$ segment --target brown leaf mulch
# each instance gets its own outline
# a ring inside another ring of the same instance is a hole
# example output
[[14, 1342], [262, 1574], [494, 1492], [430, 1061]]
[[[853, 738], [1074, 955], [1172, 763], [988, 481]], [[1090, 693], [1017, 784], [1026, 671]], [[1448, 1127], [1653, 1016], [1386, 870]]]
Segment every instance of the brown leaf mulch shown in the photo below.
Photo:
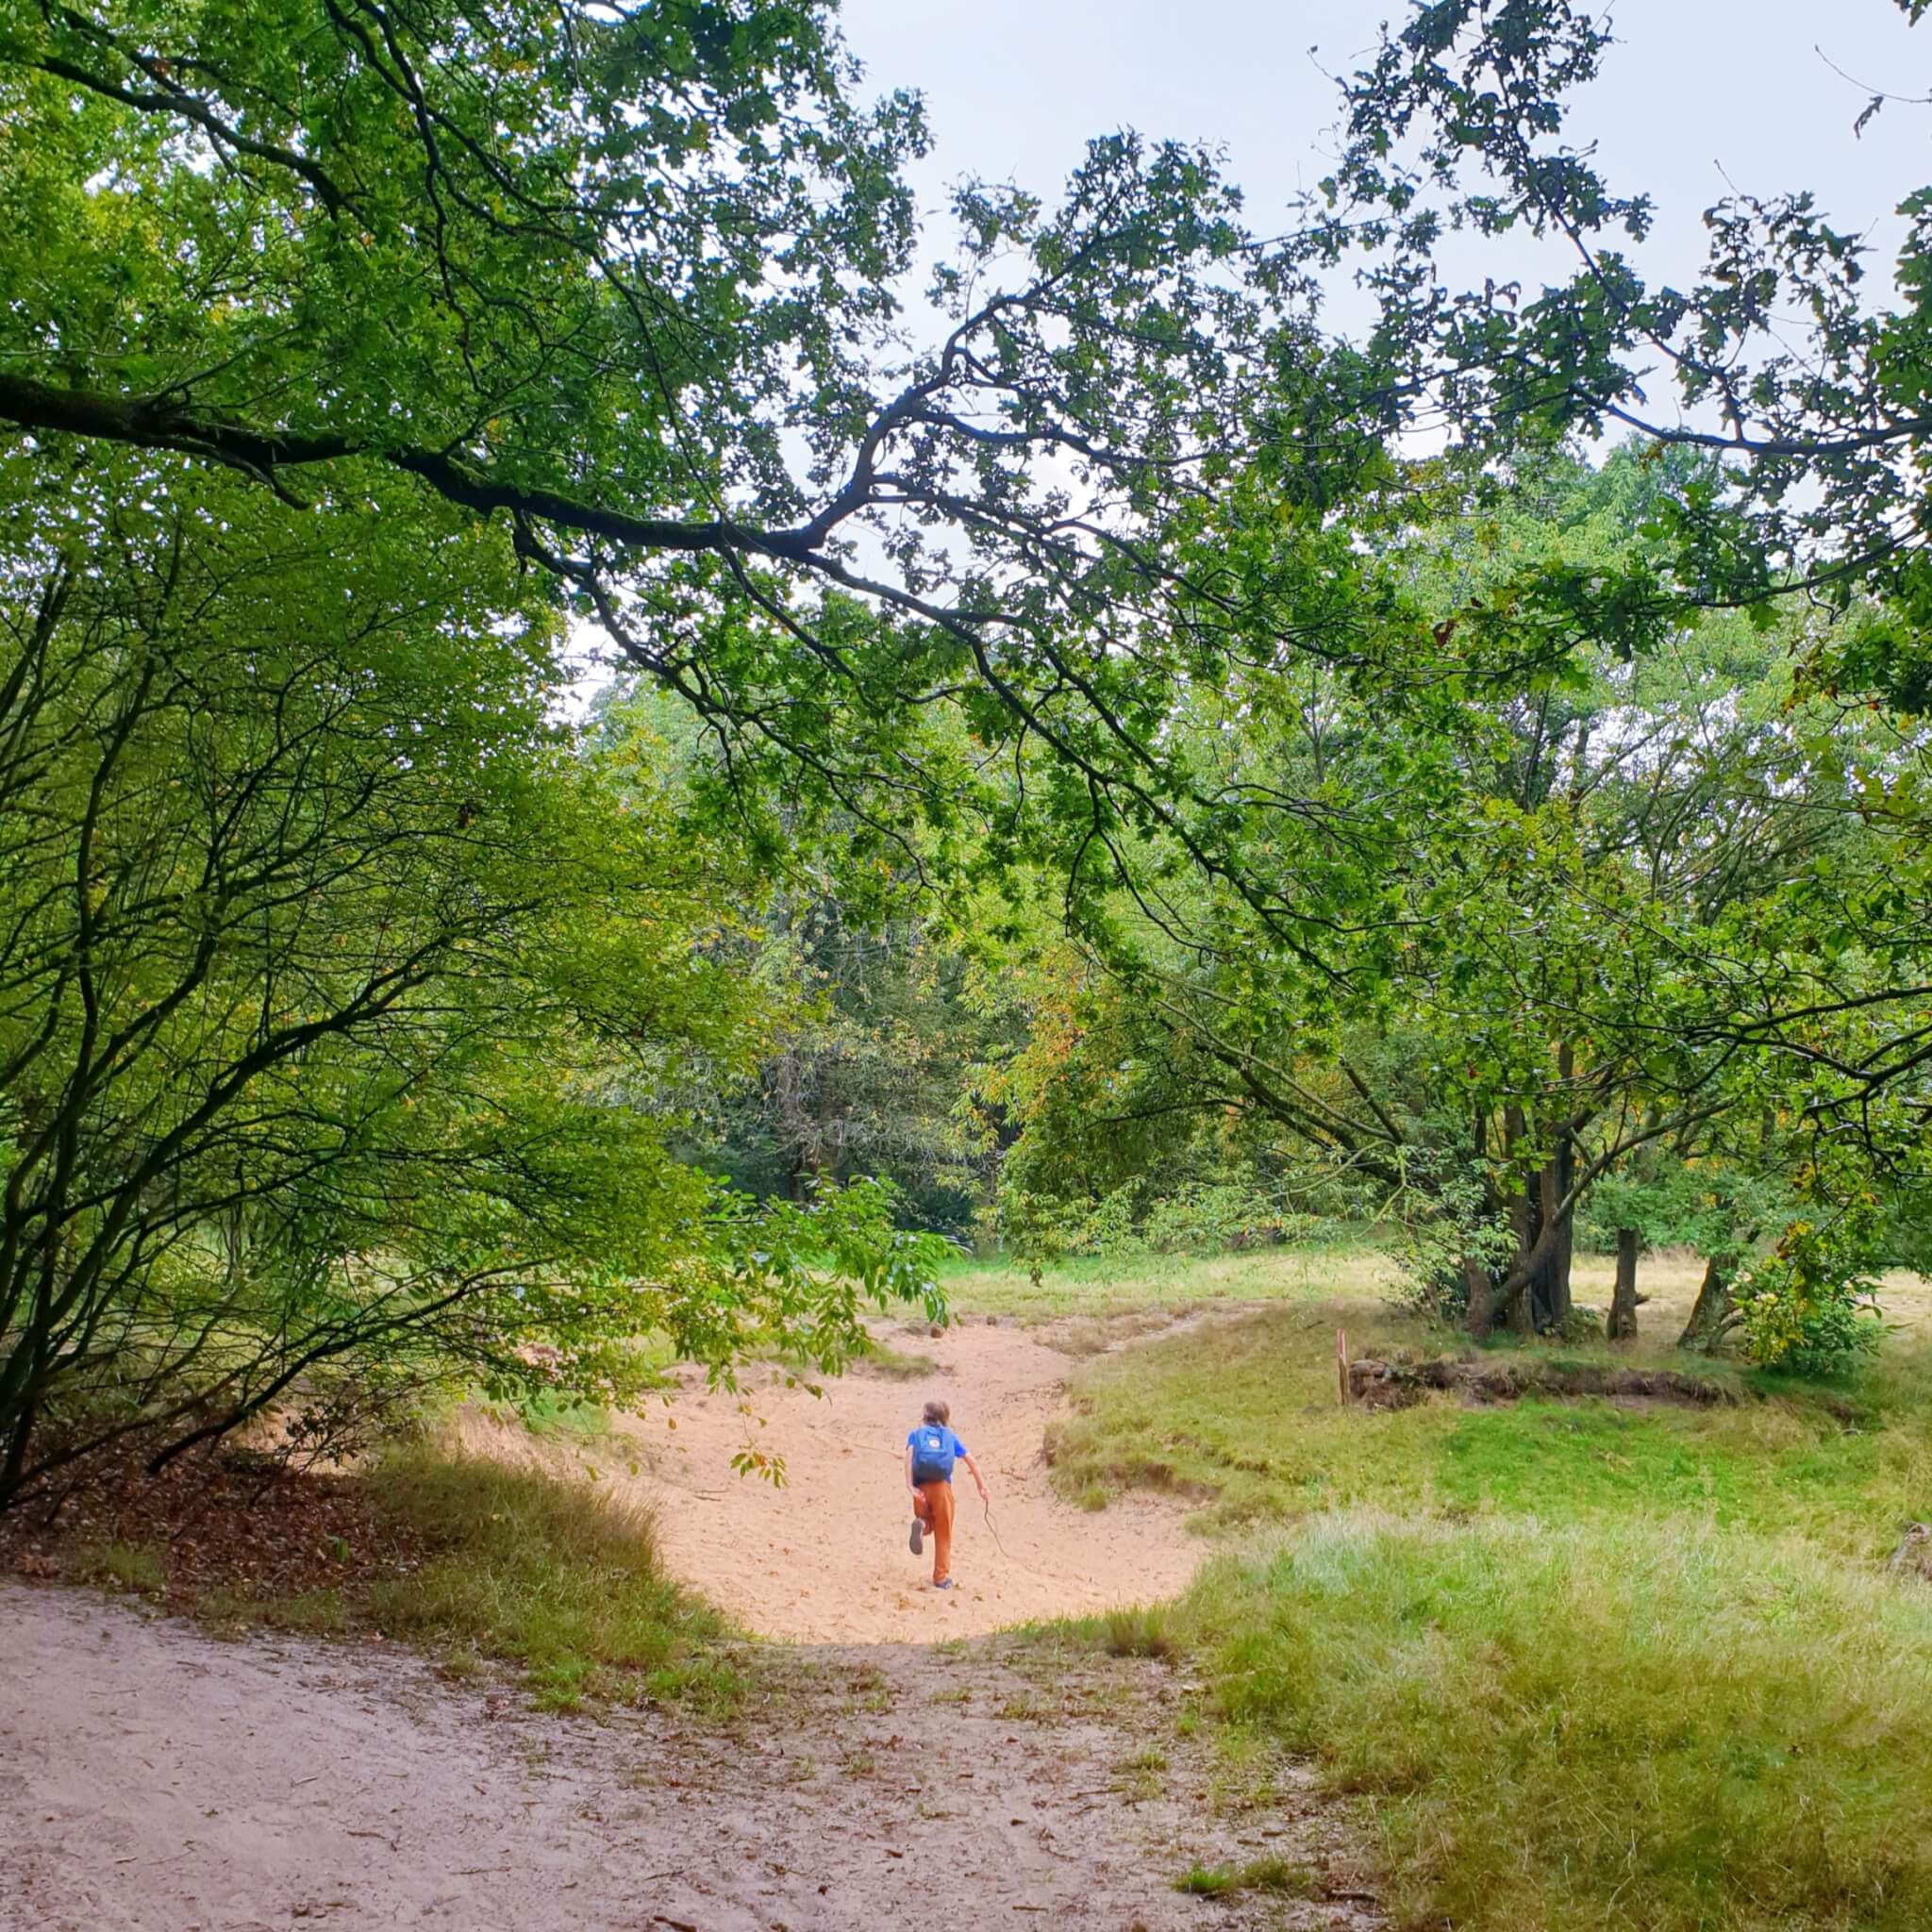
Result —
[[64, 1482], [0, 1514], [0, 1572], [44, 1579], [101, 1580], [104, 1552], [116, 1545], [151, 1552], [165, 1578], [160, 1593], [173, 1608], [204, 1608], [214, 1599], [242, 1607], [330, 1589], [352, 1596], [367, 1583], [406, 1574], [424, 1559], [422, 1537], [379, 1508], [365, 1483], [353, 1474], [286, 1470], [249, 1451], [224, 1446], [184, 1456], [155, 1475], [144, 1467], [152, 1447], [130, 1440], [92, 1457]]

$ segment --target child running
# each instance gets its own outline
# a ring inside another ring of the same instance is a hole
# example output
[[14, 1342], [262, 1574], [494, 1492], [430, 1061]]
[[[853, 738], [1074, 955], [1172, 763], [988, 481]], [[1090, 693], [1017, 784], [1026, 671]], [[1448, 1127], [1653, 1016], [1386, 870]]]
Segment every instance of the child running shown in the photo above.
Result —
[[946, 1402], [935, 1400], [924, 1403], [923, 1424], [908, 1433], [906, 1455], [906, 1480], [912, 1496], [913, 1516], [908, 1545], [914, 1556], [922, 1554], [924, 1535], [929, 1531], [934, 1540], [933, 1584], [939, 1590], [952, 1589], [950, 1563], [954, 1506], [951, 1476], [955, 1460], [962, 1460], [974, 1481], [983, 1503], [989, 1499], [986, 1485], [972, 1456], [950, 1428], [950, 1410]]

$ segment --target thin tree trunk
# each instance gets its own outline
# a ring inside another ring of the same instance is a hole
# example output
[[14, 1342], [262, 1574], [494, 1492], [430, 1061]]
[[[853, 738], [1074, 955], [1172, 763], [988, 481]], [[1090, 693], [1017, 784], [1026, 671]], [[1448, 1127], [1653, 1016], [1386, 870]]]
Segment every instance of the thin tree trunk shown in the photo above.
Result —
[[1715, 1257], [1707, 1261], [1706, 1274], [1690, 1316], [1676, 1344], [1683, 1349], [1707, 1353], [1714, 1352], [1729, 1324], [1733, 1310], [1727, 1277]]
[[26, 1455], [36, 1418], [36, 1412], [31, 1407], [24, 1406], [16, 1415], [8, 1419], [4, 1463], [0, 1463], [0, 1510], [7, 1508], [15, 1499], [21, 1488], [26, 1464]]
[[[1541, 1233], [1538, 1195], [1534, 1182], [1526, 1181], [1513, 1191], [1509, 1203], [1509, 1220], [1515, 1241], [1515, 1252], [1505, 1278], [1508, 1291], [1502, 1296], [1499, 1313], [1512, 1329], [1526, 1335], [1534, 1332], [1533, 1283], [1526, 1270], [1526, 1262]], [[1505, 1152], [1512, 1157], [1526, 1131], [1523, 1110], [1512, 1104], [1505, 1111]]]
[[1637, 1333], [1637, 1296], [1638, 1230], [1621, 1227], [1616, 1234], [1616, 1270], [1612, 1302], [1607, 1324], [1607, 1340], [1613, 1341], [1634, 1339]]
[[[1547, 1272], [1546, 1298], [1549, 1326], [1559, 1331], [1568, 1324], [1572, 1311], [1572, 1270], [1574, 1244], [1574, 1223], [1566, 1216], [1558, 1229], [1557, 1248]], [[1543, 1220], [1555, 1220], [1558, 1206], [1568, 1198], [1574, 1179], [1575, 1150], [1568, 1136], [1558, 1136], [1546, 1170]], [[1573, 1043], [1564, 1041], [1559, 1049], [1557, 1073], [1566, 1101], [1574, 1072], [1574, 1055]]]
[[[1572, 1275], [1574, 1250], [1574, 1217], [1565, 1216], [1558, 1230], [1558, 1248], [1550, 1273], [1552, 1323], [1559, 1329], [1568, 1322], [1573, 1310]], [[1554, 1195], [1558, 1203], [1568, 1198], [1574, 1177], [1574, 1152], [1567, 1141], [1560, 1144], [1552, 1161], [1554, 1173]]]

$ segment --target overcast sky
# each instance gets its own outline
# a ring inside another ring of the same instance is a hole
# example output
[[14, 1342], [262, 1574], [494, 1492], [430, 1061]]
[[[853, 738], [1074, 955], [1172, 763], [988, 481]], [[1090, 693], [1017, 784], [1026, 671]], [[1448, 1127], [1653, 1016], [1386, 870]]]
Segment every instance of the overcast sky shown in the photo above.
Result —
[[[1054, 192], [1091, 136], [1123, 127], [1224, 145], [1256, 229], [1268, 230], [1291, 194], [1326, 174], [1337, 107], [1329, 73], [1352, 71], [1374, 47], [1378, 21], [1404, 13], [1398, 0], [843, 0], [844, 31], [874, 91], [905, 86], [925, 94], [937, 144], [918, 178], [925, 208], [942, 209], [946, 183], [972, 174]], [[1914, 31], [1892, 0], [1624, 0], [1610, 9], [1619, 43], [1574, 125], [1597, 142], [1613, 186], [1647, 189], [1659, 204], [1659, 225], [1644, 264], [1668, 279], [1688, 278], [1702, 257], [1701, 211], [1726, 192], [1725, 177], [1751, 193], [1810, 186], [1840, 225], [1882, 224], [1904, 193], [1932, 179], [1932, 109], [1892, 104], [1857, 139], [1851, 128], [1867, 92], [1833, 71], [1826, 58], [1869, 87], [1922, 95], [1932, 92], [1932, 22]], [[1346, 297], [1330, 313], [1346, 327]]]

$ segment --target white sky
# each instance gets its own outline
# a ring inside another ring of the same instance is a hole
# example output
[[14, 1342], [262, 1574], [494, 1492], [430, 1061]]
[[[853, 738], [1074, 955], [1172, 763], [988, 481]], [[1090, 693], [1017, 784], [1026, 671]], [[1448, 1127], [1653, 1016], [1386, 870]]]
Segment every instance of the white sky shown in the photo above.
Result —
[[[1403, 0], [843, 0], [844, 35], [867, 69], [868, 92], [908, 86], [926, 95], [936, 149], [917, 176], [935, 252], [944, 233], [944, 186], [969, 174], [1015, 182], [1052, 197], [1091, 136], [1123, 127], [1224, 145], [1257, 231], [1275, 226], [1289, 196], [1327, 174], [1337, 110], [1329, 73], [1352, 72], [1372, 51], [1379, 20], [1407, 17]], [[1932, 22], [1914, 31], [1892, 0], [1622, 0], [1609, 9], [1619, 42], [1572, 128], [1597, 142], [1612, 186], [1652, 192], [1660, 217], [1643, 264], [1666, 279], [1688, 278], [1704, 253], [1700, 213], [1733, 184], [1759, 195], [1807, 186], [1840, 225], [1862, 228], [1888, 216], [1907, 192], [1932, 179], [1932, 111], [1894, 102], [1857, 139], [1851, 126], [1867, 94], [1831, 70], [1825, 57], [1872, 88], [1922, 95], [1932, 92]], [[1499, 282], [1534, 266], [1522, 256], [1495, 273]], [[1329, 320], [1347, 329], [1352, 303], [1340, 298]]]

